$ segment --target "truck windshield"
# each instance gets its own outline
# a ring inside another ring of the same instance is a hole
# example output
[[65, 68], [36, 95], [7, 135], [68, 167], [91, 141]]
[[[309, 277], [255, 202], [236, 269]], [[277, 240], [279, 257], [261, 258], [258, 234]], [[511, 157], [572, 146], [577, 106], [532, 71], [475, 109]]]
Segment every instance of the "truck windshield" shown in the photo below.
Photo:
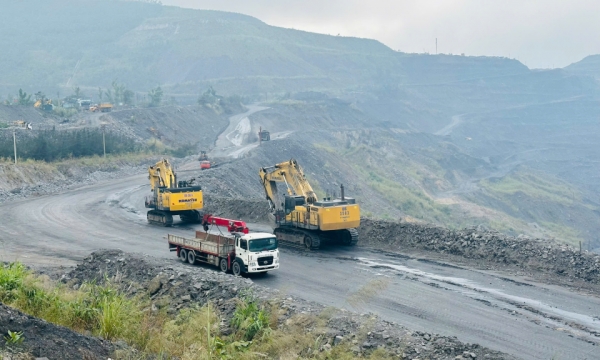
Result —
[[249, 251], [254, 252], [262, 251], [273, 250], [277, 249], [278, 245], [277, 240], [274, 236], [273, 238], [269, 238], [257, 239], [249, 241]]

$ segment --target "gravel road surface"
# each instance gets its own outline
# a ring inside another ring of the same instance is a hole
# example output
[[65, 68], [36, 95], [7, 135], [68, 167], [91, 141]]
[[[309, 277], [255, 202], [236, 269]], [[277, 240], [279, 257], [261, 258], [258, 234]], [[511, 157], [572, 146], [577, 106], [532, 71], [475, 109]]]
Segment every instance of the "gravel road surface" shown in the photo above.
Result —
[[[461, 341], [475, 343], [527, 359], [598, 359], [600, 339], [600, 299], [553, 286], [544, 285], [528, 280], [394, 254], [360, 248], [326, 248], [314, 253], [291, 249], [282, 249], [281, 270], [253, 280], [259, 283], [311, 301], [364, 313], [373, 312], [385, 319], [403, 324], [412, 329], [457, 336]], [[145, 173], [127, 178], [103, 182], [55, 195], [32, 198], [0, 205], [0, 235], [2, 260], [9, 261], [17, 259], [34, 266], [68, 266], [97, 249], [117, 248], [130, 252], [142, 252], [153, 256], [178, 260], [167, 249], [165, 237], [167, 233], [191, 236], [196, 227], [176, 223], [171, 229], [152, 226], [146, 223], [143, 199], [150, 191]], [[257, 229], [265, 226], [251, 225]]]

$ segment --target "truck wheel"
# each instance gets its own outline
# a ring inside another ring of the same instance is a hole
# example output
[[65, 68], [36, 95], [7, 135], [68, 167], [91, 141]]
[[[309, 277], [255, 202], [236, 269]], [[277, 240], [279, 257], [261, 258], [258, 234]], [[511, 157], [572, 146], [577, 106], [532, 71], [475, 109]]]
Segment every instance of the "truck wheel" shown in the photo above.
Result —
[[194, 265], [196, 262], [196, 256], [194, 251], [188, 251], [187, 259], [188, 263]]
[[242, 270], [240, 265], [238, 261], [235, 261], [232, 265], [232, 271], [235, 276], [241, 276]]
[[226, 272], [228, 271], [228, 264], [227, 259], [223, 258], [222, 258], [219, 263], [221, 271]]
[[187, 260], [187, 251], [184, 249], [180, 249], [180, 250], [179, 254], [181, 261], [186, 262]]

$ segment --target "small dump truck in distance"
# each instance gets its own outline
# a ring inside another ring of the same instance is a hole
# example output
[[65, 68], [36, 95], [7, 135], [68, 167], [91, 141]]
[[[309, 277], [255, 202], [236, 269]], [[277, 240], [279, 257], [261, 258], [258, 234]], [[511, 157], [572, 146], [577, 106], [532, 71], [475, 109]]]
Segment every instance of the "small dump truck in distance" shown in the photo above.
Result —
[[228, 234], [217, 234], [204, 231], [196, 231], [196, 238], [187, 238], [169, 234], [168, 241], [170, 251], [176, 251], [179, 258], [192, 264], [199, 262], [210, 264], [218, 267], [224, 272], [231, 271], [236, 277], [244, 273], [265, 273], [279, 268], [279, 256], [278, 243], [274, 234], [268, 233], [249, 233], [235, 232]]

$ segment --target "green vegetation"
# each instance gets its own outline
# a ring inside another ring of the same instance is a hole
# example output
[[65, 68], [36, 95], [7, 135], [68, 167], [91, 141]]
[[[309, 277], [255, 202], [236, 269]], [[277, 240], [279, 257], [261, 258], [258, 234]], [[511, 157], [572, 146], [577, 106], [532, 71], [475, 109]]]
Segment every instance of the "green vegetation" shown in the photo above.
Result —
[[499, 196], [510, 195], [521, 193], [527, 196], [541, 200], [549, 201], [569, 205], [582, 200], [581, 193], [563, 182], [555, 178], [550, 179], [547, 175], [543, 177], [525, 169], [510, 174], [499, 179], [481, 180], [480, 185], [490, 192]]
[[[103, 132], [99, 129], [80, 129], [82, 130], [64, 131], [59, 131], [53, 130], [36, 132], [33, 136], [27, 134], [19, 136], [17, 139], [19, 157], [25, 159], [43, 160], [48, 162], [75, 157], [84, 157], [98, 155], [103, 155], [104, 151], [103, 144]], [[140, 151], [140, 146], [130, 139], [120, 134], [111, 132], [107, 132], [104, 137], [106, 145], [106, 154], [119, 154]], [[13, 144], [11, 140], [12, 134], [4, 133], [4, 141], [0, 142], [0, 157], [10, 158], [14, 155]]]
[[[107, 285], [84, 283], [77, 290], [51, 281], [45, 276], [36, 276], [18, 262], [0, 266], [0, 301], [29, 314], [82, 333], [88, 332], [108, 340], [124, 340], [133, 350], [119, 350], [115, 357], [121, 359], [170, 358], [189, 359], [250, 359], [281, 358], [326, 359], [350, 359], [361, 358], [350, 351], [350, 344], [344, 342], [328, 350], [320, 350], [326, 335], [326, 324], [332, 314], [324, 311], [319, 317], [302, 314], [285, 320], [285, 325], [278, 325], [281, 316], [285, 311], [273, 303], [269, 306], [262, 304], [249, 292], [244, 293], [238, 301], [231, 323], [235, 331], [230, 335], [222, 335], [219, 330], [221, 316], [211, 304], [181, 309], [176, 315], [169, 315], [163, 310], [151, 310], [150, 300], [145, 296], [128, 297], [107, 281]], [[366, 358], [371, 359], [391, 359], [390, 355], [381, 350], [376, 350]], [[14, 333], [6, 335], [12, 343], [19, 343], [26, 336], [16, 329]], [[365, 333], [370, 330], [365, 328], [360, 330]]]
[[245, 340], [250, 341], [254, 339], [254, 337], [262, 333], [262, 335], [268, 335], [270, 330], [269, 323], [270, 318], [268, 313], [265, 308], [260, 305], [255, 297], [250, 293], [247, 292], [242, 295], [232, 319], [231, 323], [236, 329], [242, 333]]
[[18, 104], [21, 105], [25, 106], [33, 104], [33, 102], [31, 99], [32, 95], [30, 94], [28, 94], [21, 89], [19, 89], [18, 94]]
[[23, 332], [22, 331], [18, 332], [14, 332], [10, 330], [8, 330], [7, 334], [4, 338], [5, 341], [7, 346], [20, 345], [24, 340]]
[[0, 122], [0, 129], [7, 128], [10, 126], [6, 123], [2, 122]]
[[200, 105], [211, 109], [215, 111], [215, 113], [220, 114], [224, 113], [229, 114], [233, 113], [235, 111], [239, 112], [243, 108], [242, 103], [250, 101], [248, 99], [237, 95], [233, 95], [225, 97], [217, 94], [211, 85], [199, 98], [197, 102]]
[[[98, 88], [98, 102], [107, 102], [112, 103], [117, 105], [121, 104], [128, 105], [133, 105], [134, 101], [135, 93], [127, 88], [125, 84], [119, 83], [116, 80], [111, 83], [112, 88], [108, 88], [104, 91], [100, 88]], [[75, 98], [80, 98], [82, 94], [77, 95], [79, 89], [78, 86], [75, 90]]]
[[[454, 215], [449, 206], [439, 204], [417, 184], [421, 184], [425, 176], [436, 176], [431, 171], [413, 162], [402, 153], [397, 154], [394, 159], [394, 167], [387, 166], [389, 162], [380, 160], [385, 159], [385, 155], [380, 153], [378, 149], [365, 143], [360, 143], [355, 145], [348, 145], [345, 149], [337, 150], [325, 145], [320, 145], [321, 148], [339, 155], [352, 166], [356, 174], [360, 176], [364, 184], [382, 195], [397, 209], [403, 213], [414, 218], [435, 223], [448, 224], [452, 227], [462, 223]], [[435, 166], [433, 170], [440, 170]], [[385, 139], [392, 142], [392, 139]]]
[[78, 110], [74, 108], [55, 107], [53, 110], [54, 114], [61, 117], [66, 118], [70, 118], [78, 113]]
[[553, 236], [562, 241], [566, 242], [572, 246], [577, 247], [579, 243], [583, 238], [581, 232], [571, 227], [567, 226], [563, 224], [554, 223], [547, 221], [541, 221], [540, 225], [551, 232]]
[[161, 105], [163, 95], [163, 91], [160, 86], [157, 86], [157, 87], [150, 90], [148, 94], [150, 101], [148, 106], [151, 107], [157, 107]]

